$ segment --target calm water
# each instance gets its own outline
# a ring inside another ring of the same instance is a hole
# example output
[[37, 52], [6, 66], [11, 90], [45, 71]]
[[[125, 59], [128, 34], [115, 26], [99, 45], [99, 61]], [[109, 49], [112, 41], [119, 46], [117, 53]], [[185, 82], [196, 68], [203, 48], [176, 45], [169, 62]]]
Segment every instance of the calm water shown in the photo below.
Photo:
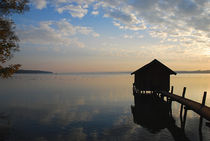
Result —
[[[134, 105], [134, 98], [132, 94], [132, 89], [133, 77], [128, 74], [119, 74], [77, 75], [39, 75], [19, 74], [8, 80], [0, 80], [0, 140], [17, 141], [81, 141], [85, 140], [96, 141], [118, 140], [123, 141], [133, 140], [152, 141], [166, 141], [175, 140], [174, 134], [168, 127], [156, 132], [152, 132], [150, 128], [134, 123], [131, 109], [131, 105]], [[171, 77], [171, 83], [174, 87], [174, 93], [181, 95], [183, 87], [187, 86], [186, 97], [201, 102], [204, 90], [210, 94], [210, 74], [181, 74]], [[210, 140], [210, 128], [206, 126], [206, 120], [203, 121], [202, 133], [199, 133], [199, 116], [192, 111], [188, 111], [185, 129], [180, 132], [186, 136], [186, 140], [197, 141], [201, 140], [206, 141]], [[180, 105], [173, 101], [172, 106], [172, 115], [176, 122], [173, 126], [178, 130], [181, 128], [179, 114]], [[210, 96], [207, 95], [206, 105], [210, 106]]]

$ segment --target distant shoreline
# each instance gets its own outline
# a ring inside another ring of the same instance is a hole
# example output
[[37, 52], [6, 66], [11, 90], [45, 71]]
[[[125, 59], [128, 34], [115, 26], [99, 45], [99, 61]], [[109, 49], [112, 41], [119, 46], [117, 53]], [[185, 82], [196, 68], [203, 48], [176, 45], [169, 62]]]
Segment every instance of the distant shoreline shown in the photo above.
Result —
[[[107, 75], [111, 74], [109, 75], [120, 74], [131, 74], [131, 72], [127, 71], [123, 71], [125, 72], [76, 72], [62, 73], [53, 73], [56, 74], [71, 75]], [[181, 74], [210, 74], [210, 70], [206, 71], [176, 71], [176, 73]]]
[[19, 74], [52, 74], [54, 73], [49, 71], [35, 70], [18, 70], [18, 71], [14, 73]]
[[199, 70], [197, 71], [175, 71], [178, 73], [197, 73], [201, 74], [206, 73], [210, 73], [210, 70], [202, 70], [204, 71]]
[[[54, 73], [49, 71], [35, 70], [18, 70], [18, 71], [14, 73], [19, 74], [62, 74], [77, 75], [96, 75], [104, 74], [106, 75], [111, 74], [115, 75], [113, 74], [128, 74], [132, 73], [128, 71], [120, 72], [77, 72], [61, 73]], [[201, 71], [199, 70], [197, 71], [176, 71], [176, 73], [181, 74], [206, 74], [210, 73], [210, 70], [205, 70]]]

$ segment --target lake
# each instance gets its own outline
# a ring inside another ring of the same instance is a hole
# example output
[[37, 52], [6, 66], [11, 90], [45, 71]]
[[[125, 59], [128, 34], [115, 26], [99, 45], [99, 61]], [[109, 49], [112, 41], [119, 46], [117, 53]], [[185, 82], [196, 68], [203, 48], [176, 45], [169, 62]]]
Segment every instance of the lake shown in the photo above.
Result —
[[[151, 127], [147, 126], [144, 122], [139, 124], [134, 121], [131, 105], [134, 105], [134, 97], [132, 91], [133, 77], [129, 74], [118, 73], [110, 74], [106, 74], [15, 74], [12, 78], [5, 80], [0, 80], [0, 140], [11, 141], [113, 141], [129, 141], [127, 140], [135, 141], [139, 140], [146, 141], [170, 141], [177, 140], [177, 136], [185, 136], [185, 140], [196, 141], [202, 140], [205, 141], [210, 141], [210, 127], [206, 126], [206, 121], [204, 118], [201, 132], [199, 132], [199, 115], [189, 110], [187, 114], [187, 117], [184, 129], [181, 129], [180, 116], [179, 118], [180, 104], [172, 102], [172, 115], [175, 122], [154, 132]], [[182, 95], [183, 87], [187, 87], [185, 98], [186, 97], [201, 103], [204, 91], [207, 91], [206, 105], [210, 106], [210, 74], [179, 74], [175, 76], [171, 76], [171, 86], [173, 85], [175, 94]], [[174, 133], [175, 128], [180, 134]]]

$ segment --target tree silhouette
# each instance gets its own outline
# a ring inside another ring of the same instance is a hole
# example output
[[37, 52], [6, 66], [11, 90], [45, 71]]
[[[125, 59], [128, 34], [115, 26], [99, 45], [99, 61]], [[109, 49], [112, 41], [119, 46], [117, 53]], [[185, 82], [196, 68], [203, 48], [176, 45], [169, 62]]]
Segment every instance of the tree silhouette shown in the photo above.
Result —
[[17, 51], [19, 51], [19, 44], [18, 46], [19, 39], [15, 33], [15, 25], [12, 19], [10, 18], [11, 14], [16, 13], [21, 14], [25, 11], [29, 10], [28, 1], [29, 0], [0, 0], [0, 77], [3, 78], [7, 78], [9, 77], [20, 68], [21, 65], [19, 64], [11, 64], [7, 66], [4, 64], [13, 57], [13, 53]]

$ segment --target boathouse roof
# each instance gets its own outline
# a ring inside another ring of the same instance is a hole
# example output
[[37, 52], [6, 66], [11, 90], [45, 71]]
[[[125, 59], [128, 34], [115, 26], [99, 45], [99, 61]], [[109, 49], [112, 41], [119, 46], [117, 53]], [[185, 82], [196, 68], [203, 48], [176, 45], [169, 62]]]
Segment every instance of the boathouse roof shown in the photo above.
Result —
[[135, 71], [130, 74], [132, 75], [138, 73], [144, 72], [152, 69], [153, 70], [155, 71], [155, 67], [156, 68], [163, 70], [165, 72], [169, 72], [167, 73], [176, 75], [176, 72], [173, 71], [169, 68], [156, 59], [153, 60], [153, 61], [147, 64]]

